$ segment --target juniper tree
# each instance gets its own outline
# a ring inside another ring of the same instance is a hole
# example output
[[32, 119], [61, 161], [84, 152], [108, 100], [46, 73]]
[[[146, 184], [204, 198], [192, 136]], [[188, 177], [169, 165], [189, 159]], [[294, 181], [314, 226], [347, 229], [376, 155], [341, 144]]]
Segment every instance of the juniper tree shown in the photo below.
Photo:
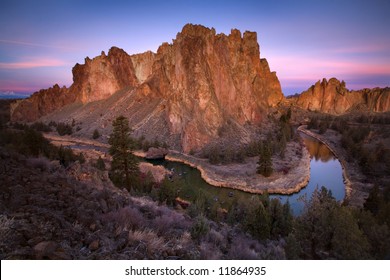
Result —
[[110, 177], [114, 184], [118, 186], [122, 186], [130, 190], [134, 187], [139, 172], [138, 163], [136, 157], [132, 153], [135, 144], [134, 140], [130, 137], [131, 129], [130, 131], [128, 120], [123, 116], [118, 116], [113, 122], [113, 131], [110, 136], [109, 141], [110, 147], [109, 152], [112, 157], [112, 161], [110, 173]]
[[258, 173], [266, 177], [268, 177], [272, 174], [273, 170], [272, 165], [272, 156], [270, 148], [268, 144], [264, 145], [263, 144], [262, 150], [260, 154], [258, 163], [257, 172]]
[[92, 136], [93, 139], [98, 139], [100, 136], [100, 134], [98, 130], [96, 129], [95, 129]]

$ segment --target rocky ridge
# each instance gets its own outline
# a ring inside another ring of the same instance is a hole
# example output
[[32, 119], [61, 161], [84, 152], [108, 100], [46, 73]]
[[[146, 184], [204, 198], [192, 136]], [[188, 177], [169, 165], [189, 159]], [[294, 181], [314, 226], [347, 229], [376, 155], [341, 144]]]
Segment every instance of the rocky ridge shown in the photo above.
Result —
[[[116, 115], [123, 114], [129, 118], [135, 133], [148, 135], [147, 130], [152, 127], [151, 137], [163, 136], [171, 139], [174, 144], [186, 152], [199, 149], [217, 137], [220, 129], [228, 123], [242, 128], [247, 124], [257, 124], [261, 123], [269, 108], [277, 105], [283, 98], [279, 81], [275, 73], [270, 71], [267, 61], [261, 58], [256, 33], [247, 31], [242, 35], [240, 31], [233, 29], [230, 35], [216, 34], [215, 30], [198, 25], [187, 24], [177, 35], [172, 44], [164, 43], [160, 46], [156, 54], [149, 52], [139, 55], [130, 56], [120, 49], [113, 47], [106, 56], [104, 53], [93, 59], [86, 58], [84, 65], [77, 64], [73, 69], [74, 82], [69, 89], [63, 88], [60, 100], [65, 102], [57, 102], [57, 91], [45, 90], [37, 93], [31, 98], [13, 105], [10, 118], [14, 121], [32, 121], [54, 112], [54, 116], [67, 104], [79, 104], [76, 111], [67, 111], [66, 117], [86, 122], [86, 106], [96, 101], [104, 101], [101, 119], [111, 119], [116, 116], [103, 116], [114, 110]], [[106, 127], [95, 116], [98, 127]]]
[[[104, 52], [93, 59], [86, 58], [84, 64], [76, 64], [73, 70], [74, 82], [70, 88], [56, 86], [36, 93], [29, 98], [13, 104], [11, 110], [11, 120], [32, 122], [38, 119], [45, 121], [78, 122], [80, 129], [77, 135], [84, 137], [90, 135], [95, 128], [107, 136], [111, 130], [111, 123], [119, 114], [127, 117], [136, 137], [144, 136], [149, 141], [158, 140], [166, 143], [173, 149], [187, 153], [200, 150], [214, 141], [226, 139], [230, 143], [248, 143], [255, 132], [254, 127], [264, 123], [264, 118], [272, 109], [280, 104], [295, 105], [305, 110], [336, 114], [357, 110], [381, 112], [390, 110], [390, 88], [365, 89], [357, 91], [351, 91], [346, 88], [345, 83], [333, 78], [328, 81], [323, 79], [298, 96], [286, 100], [281, 91], [281, 87], [275, 72], [271, 72], [267, 60], [261, 57], [256, 33], [247, 31], [242, 34], [239, 30], [233, 29], [229, 35], [217, 34], [215, 30], [198, 25], [187, 24], [171, 43], [162, 43], [156, 54], [149, 51], [142, 54], [129, 55], [121, 49], [112, 47], [106, 56]], [[234, 132], [225, 136], [226, 131]]]
[[335, 78], [332, 78], [328, 81], [324, 79], [311, 86], [308, 90], [302, 92], [299, 96], [291, 98], [292, 103], [302, 108], [307, 110], [339, 115], [348, 112], [358, 110], [377, 112], [384, 112], [390, 110], [390, 88], [380, 88], [356, 90], [348, 90], [344, 81], [340, 81]]

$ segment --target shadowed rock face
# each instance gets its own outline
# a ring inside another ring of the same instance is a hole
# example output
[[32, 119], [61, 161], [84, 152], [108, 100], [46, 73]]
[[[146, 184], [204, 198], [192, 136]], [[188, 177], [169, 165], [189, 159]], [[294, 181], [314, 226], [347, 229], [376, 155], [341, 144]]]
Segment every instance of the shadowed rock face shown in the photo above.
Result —
[[[239, 30], [232, 30], [230, 35], [216, 34], [215, 30], [198, 25], [187, 24], [171, 44], [163, 43], [156, 54], [151, 52], [130, 56], [120, 49], [112, 47], [107, 56], [103, 53], [94, 59], [86, 58], [83, 65], [76, 64], [73, 70], [73, 85], [68, 89], [59, 89], [57, 85], [53, 89], [43, 90], [35, 94], [30, 98], [13, 105], [11, 117], [14, 121], [33, 121], [50, 113], [55, 112], [66, 105], [76, 102], [86, 104], [95, 101], [107, 100], [116, 92], [126, 89], [123, 94], [127, 96], [125, 100], [127, 105], [115, 103], [114, 107], [107, 106], [106, 110], [128, 115], [134, 128], [144, 126], [154, 118], [158, 110], [159, 122], [164, 124], [165, 129], [178, 140], [182, 149], [187, 152], [193, 149], [198, 149], [218, 137], [218, 130], [227, 122], [240, 126], [247, 124], [259, 124], [269, 108], [275, 106], [284, 99], [276, 73], [270, 71], [267, 61], [260, 58], [256, 32], [246, 32], [242, 35]], [[163, 104], [149, 112], [143, 112], [143, 118], [134, 122], [131, 113], [141, 108], [150, 107], [154, 103]]]
[[304, 109], [333, 114], [342, 114], [349, 111], [356, 110], [367, 110], [377, 112], [384, 112], [390, 110], [390, 88], [382, 88], [366, 89], [355, 91], [350, 91], [345, 87], [345, 83], [333, 78], [328, 81], [324, 78], [321, 83], [319, 80], [315, 85], [311, 86], [308, 90], [303, 92], [297, 97], [291, 99], [296, 105]]
[[11, 104], [10, 114], [11, 116], [11, 121], [24, 121], [31, 122], [36, 120], [43, 116], [58, 110], [66, 105], [70, 104], [76, 101], [76, 95], [69, 91], [69, 89], [65, 87], [60, 88], [57, 84], [52, 87], [48, 89], [43, 89], [35, 93], [29, 98], [17, 101], [16, 103]]

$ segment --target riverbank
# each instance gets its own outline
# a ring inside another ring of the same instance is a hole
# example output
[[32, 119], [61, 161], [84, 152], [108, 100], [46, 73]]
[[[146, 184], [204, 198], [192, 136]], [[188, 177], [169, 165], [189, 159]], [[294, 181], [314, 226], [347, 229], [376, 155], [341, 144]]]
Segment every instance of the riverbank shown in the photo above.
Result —
[[[172, 150], [165, 156], [165, 160], [183, 163], [199, 170], [203, 179], [209, 184], [216, 187], [221, 187], [239, 190], [250, 193], [259, 194], [266, 192], [273, 194], [292, 194], [298, 192], [308, 184], [310, 177], [310, 155], [306, 148], [295, 142], [289, 142], [284, 159], [278, 157], [273, 159], [274, 172], [271, 176], [267, 178], [256, 173], [258, 157], [247, 158], [244, 163], [237, 164], [217, 165], [210, 164], [207, 159], [203, 159], [199, 158]], [[69, 136], [58, 136], [46, 133], [45, 137], [50, 140], [53, 144], [71, 147], [81, 152], [85, 148], [90, 147], [90, 150], [100, 156], [107, 154], [101, 151], [108, 151], [108, 145], [95, 140], [74, 138]], [[134, 151], [134, 154], [139, 157], [145, 157], [146, 153], [142, 151]]]
[[316, 139], [328, 147], [329, 149], [335, 156], [339, 161], [342, 167], [343, 176], [346, 192], [345, 200], [347, 200], [349, 205], [353, 206], [362, 207], [368, 195], [369, 191], [374, 185], [366, 182], [366, 177], [361, 173], [360, 168], [355, 162], [351, 162], [347, 161], [347, 154], [341, 146], [341, 137], [338, 133], [334, 131], [329, 129], [322, 135], [306, 129], [307, 125], [303, 125], [298, 127], [298, 131]]
[[273, 194], [290, 194], [298, 192], [308, 184], [310, 177], [310, 157], [309, 153], [305, 147], [301, 147], [301, 153], [300, 157], [295, 149], [286, 154], [286, 158], [290, 163], [290, 168], [287, 173], [277, 170], [268, 178], [256, 173], [258, 157], [247, 158], [245, 163], [240, 164], [214, 165], [210, 164], [207, 159], [202, 159], [173, 151], [170, 151], [166, 157], [166, 160], [183, 163], [199, 170], [203, 179], [209, 184], [217, 187], [221, 187], [239, 190], [250, 193], [259, 194], [266, 192]]

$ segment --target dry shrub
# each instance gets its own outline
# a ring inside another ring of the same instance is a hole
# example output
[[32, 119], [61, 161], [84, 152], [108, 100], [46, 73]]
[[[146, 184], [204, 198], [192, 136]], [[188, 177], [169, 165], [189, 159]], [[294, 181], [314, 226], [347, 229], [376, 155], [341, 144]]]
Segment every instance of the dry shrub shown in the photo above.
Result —
[[123, 231], [124, 230], [138, 229], [144, 226], [145, 220], [142, 214], [137, 208], [134, 208], [130, 206], [126, 207], [120, 208], [119, 210], [111, 212], [105, 215], [104, 216], [103, 221], [107, 223], [113, 223], [117, 226], [116, 227]]
[[229, 251], [228, 256], [229, 259], [237, 259], [244, 260], [259, 259], [258, 254], [261, 250], [262, 247], [257, 240], [249, 239], [243, 235], [239, 234], [241, 235], [236, 236], [232, 241], [232, 244]]
[[149, 254], [152, 254], [156, 252], [160, 252], [164, 251], [167, 247], [167, 243], [165, 242], [164, 238], [158, 236], [157, 233], [150, 229], [146, 229], [142, 230], [134, 230], [129, 232], [128, 240], [130, 245], [134, 245], [138, 243], [142, 243], [146, 245], [147, 250]]
[[267, 245], [262, 248], [264, 249], [259, 252], [259, 255], [261, 259], [280, 260], [286, 259], [286, 256], [285, 251], [283, 245], [283, 243], [279, 241], [270, 241]]
[[205, 241], [206, 241], [215, 245], [219, 246], [223, 246], [226, 241], [227, 238], [219, 231], [214, 230], [216, 229], [211, 229], [207, 235], [206, 234]]
[[28, 166], [35, 169], [39, 169], [42, 171], [46, 171], [50, 169], [50, 161], [46, 158], [40, 157], [38, 158], [28, 158], [26, 162]]
[[181, 236], [178, 242], [178, 244], [184, 248], [190, 246], [192, 244], [192, 240], [190, 232], [186, 231], [181, 235]]
[[200, 258], [204, 260], [218, 260], [222, 258], [222, 253], [218, 247], [215, 244], [207, 242], [202, 242], [200, 245]]
[[162, 215], [155, 218], [152, 222], [152, 227], [153, 227], [161, 234], [165, 234], [173, 232], [176, 230], [183, 230], [189, 227], [189, 222], [186, 222], [184, 216], [174, 211], [170, 210], [169, 212], [166, 212]]

